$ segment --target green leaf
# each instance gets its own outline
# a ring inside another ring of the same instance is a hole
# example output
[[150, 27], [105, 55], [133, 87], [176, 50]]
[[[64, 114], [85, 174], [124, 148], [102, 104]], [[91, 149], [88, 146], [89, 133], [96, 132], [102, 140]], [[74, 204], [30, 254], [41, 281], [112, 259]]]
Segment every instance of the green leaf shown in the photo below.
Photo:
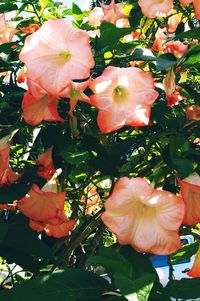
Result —
[[81, 10], [77, 4], [73, 2], [72, 5], [72, 13], [76, 21], [82, 21], [83, 19], [83, 14]]
[[100, 33], [101, 31], [100, 37], [97, 41], [97, 48], [100, 49], [104, 48], [104, 47], [112, 45], [117, 43], [120, 39], [126, 35], [131, 33], [133, 29], [129, 28], [118, 28], [114, 25], [110, 23], [106, 22], [102, 22], [101, 26], [100, 27]]
[[146, 55], [145, 53], [145, 49], [139, 48], [135, 48], [135, 49], [132, 55], [131, 56], [131, 60], [139, 60], [148, 61], [152, 61], [156, 60], [156, 57], [152, 55]]
[[191, 55], [186, 59], [182, 65], [182, 67], [193, 67], [200, 68], [200, 50], [199, 52]]
[[188, 244], [183, 246], [174, 254], [170, 256], [170, 260], [172, 263], [176, 263], [182, 260], [189, 258], [193, 255], [198, 251], [198, 245], [199, 247], [198, 243], [194, 243], [192, 244]]
[[34, 280], [27, 281], [20, 285], [16, 286], [10, 290], [5, 290], [0, 293], [0, 301], [28, 301], [53, 301], [57, 300], [62, 301], [98, 301], [102, 300], [101, 295], [111, 287], [108, 282], [97, 275], [90, 272], [78, 269], [73, 269], [71, 268], [66, 270], [60, 270], [51, 274], [45, 275]]
[[89, 152], [87, 151], [83, 151], [85, 150], [75, 153], [62, 151], [61, 149], [61, 154], [64, 160], [68, 163], [73, 164], [71, 165], [76, 165], [85, 161], [88, 157]]
[[164, 292], [170, 295], [171, 297], [176, 298], [186, 299], [199, 298], [200, 296], [200, 278], [196, 278], [192, 279], [184, 278], [185, 279], [177, 280], [173, 280], [168, 283], [164, 290]]
[[4, 43], [0, 45], [0, 54], [2, 52], [6, 54], [8, 54], [12, 52], [13, 51], [12, 46], [16, 45], [16, 42], [12, 42], [8, 43]]
[[177, 64], [177, 60], [175, 56], [174, 55], [170, 53], [165, 53], [167, 54], [160, 55], [157, 59], [157, 68], [156, 66], [157, 71], [161, 71], [165, 69], [173, 66]]
[[189, 39], [198, 39], [199, 41], [200, 37], [200, 27], [196, 28], [194, 28], [185, 32], [183, 32], [179, 34], [174, 37], [173, 36], [173, 40], [179, 40], [184, 38]]
[[184, 158], [174, 158], [173, 157], [172, 162], [174, 165], [175, 169], [177, 169], [180, 178], [185, 178], [194, 171], [193, 162], [191, 160]]
[[118, 287], [123, 295], [130, 301], [137, 297], [137, 301], [147, 301], [153, 285], [154, 279], [155, 281], [154, 275], [146, 273], [143, 273], [141, 276], [134, 280], [129, 279], [120, 274], [115, 274], [114, 276], [116, 287]]
[[16, 4], [12, 3], [8, 3], [4, 4], [1, 4], [0, 7], [0, 13], [3, 13], [13, 11], [18, 9], [18, 6]]

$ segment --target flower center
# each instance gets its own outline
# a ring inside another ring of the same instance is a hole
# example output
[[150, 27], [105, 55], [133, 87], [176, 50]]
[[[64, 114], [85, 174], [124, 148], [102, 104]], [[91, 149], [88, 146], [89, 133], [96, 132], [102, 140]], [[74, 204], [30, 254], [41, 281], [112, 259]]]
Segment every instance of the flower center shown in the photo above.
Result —
[[123, 86], [120, 86], [120, 85], [116, 87], [113, 91], [113, 97], [114, 101], [118, 103], [122, 102], [126, 100], [128, 95], [127, 89]]
[[64, 62], [66, 63], [67, 62], [71, 59], [71, 55], [70, 51], [61, 51], [59, 54], [59, 56], [63, 61]]

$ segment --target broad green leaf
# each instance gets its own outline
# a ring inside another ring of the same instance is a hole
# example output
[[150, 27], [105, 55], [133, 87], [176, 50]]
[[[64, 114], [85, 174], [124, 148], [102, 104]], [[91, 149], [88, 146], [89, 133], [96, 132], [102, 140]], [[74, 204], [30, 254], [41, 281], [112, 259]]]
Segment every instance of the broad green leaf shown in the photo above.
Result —
[[170, 256], [170, 261], [173, 263], [175, 263], [185, 259], [189, 258], [193, 255], [198, 251], [198, 245], [199, 247], [198, 243], [194, 243], [192, 244], [188, 244], [183, 246], [174, 254]]
[[196, 298], [200, 298], [200, 278], [195, 278], [191, 279], [185, 278], [186, 279], [177, 280], [173, 280], [168, 283], [164, 290], [164, 292], [170, 295], [171, 297], [176, 298], [184, 299], [184, 300]]
[[194, 163], [190, 160], [186, 158], [172, 158], [172, 162], [175, 168], [178, 172], [180, 178], [185, 178], [190, 174], [192, 173], [194, 169], [193, 164]]
[[159, 71], [161, 71], [165, 69], [173, 66], [177, 64], [177, 60], [175, 56], [174, 55], [170, 53], [165, 53], [167, 54], [160, 55], [157, 59], [157, 65], [156, 69]]
[[82, 21], [83, 19], [83, 14], [81, 10], [77, 4], [73, 2], [72, 5], [72, 13], [76, 21]]
[[145, 53], [145, 49], [140, 48], [136, 48], [131, 56], [131, 60], [136, 60], [151, 61], [155, 61], [156, 59], [156, 57], [152, 55], [148, 55]]
[[45, 275], [34, 280], [27, 281], [20, 285], [16, 286], [10, 290], [5, 290], [0, 293], [0, 301], [20, 301], [53, 301], [57, 300], [62, 301], [98, 301], [102, 300], [101, 296], [105, 291], [109, 290], [110, 286], [107, 281], [103, 279], [99, 276], [90, 272], [78, 269], [71, 268], [66, 270], [60, 270], [51, 274]]
[[0, 245], [6, 236], [8, 231], [8, 227], [9, 228], [7, 224], [4, 220], [0, 220]]
[[186, 59], [182, 65], [184, 67], [193, 67], [200, 68], [200, 50], [199, 52], [191, 55]]
[[16, 4], [12, 3], [8, 3], [4, 4], [1, 4], [0, 7], [0, 13], [3, 13], [13, 11], [18, 9], [18, 6]]
[[64, 160], [68, 163], [73, 164], [71, 165], [76, 165], [85, 161], [88, 157], [88, 151], [83, 151], [85, 150], [75, 153], [62, 151], [61, 150], [61, 154]]
[[179, 40], [184, 38], [189, 39], [200, 39], [200, 27], [196, 27], [198, 28], [194, 28], [185, 32], [183, 32], [179, 34], [174, 37], [173, 36], [173, 40]]

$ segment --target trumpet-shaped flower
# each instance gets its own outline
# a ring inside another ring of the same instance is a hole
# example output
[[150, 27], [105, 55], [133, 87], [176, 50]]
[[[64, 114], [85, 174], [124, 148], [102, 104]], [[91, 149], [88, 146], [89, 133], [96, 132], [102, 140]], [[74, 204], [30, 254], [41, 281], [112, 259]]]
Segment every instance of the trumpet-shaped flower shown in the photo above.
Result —
[[125, 125], [136, 126], [141, 126], [148, 125], [151, 110], [151, 106], [157, 98], [158, 94], [154, 89], [154, 82], [151, 74], [134, 67], [125, 68], [111, 67], [107, 67], [102, 74], [102, 75], [91, 81], [89, 86], [94, 93], [90, 98], [91, 104], [95, 106], [100, 110], [98, 114], [97, 122], [102, 133], [107, 133], [119, 129]]
[[187, 275], [191, 277], [200, 277], [200, 245], [199, 248], [196, 254], [195, 259], [195, 260], [192, 267], [189, 271], [188, 273], [187, 271]]
[[93, 211], [97, 208], [101, 199], [99, 194], [98, 194], [96, 186], [94, 186], [88, 190], [87, 188], [87, 198], [84, 194], [81, 198], [81, 200], [86, 206], [86, 214], [87, 214], [91, 215]]
[[53, 164], [52, 157], [52, 147], [48, 149], [43, 153], [44, 154], [39, 155], [37, 161], [35, 162], [39, 165], [37, 173], [40, 176], [48, 180], [50, 180], [55, 173], [56, 172], [55, 168]]
[[198, 120], [196, 121], [200, 120], [200, 106], [194, 105], [188, 105], [186, 111], [186, 118], [190, 120]]
[[33, 126], [37, 125], [43, 121], [64, 121], [64, 119], [60, 117], [57, 111], [57, 107], [59, 99], [54, 96], [50, 94], [49, 94], [37, 84], [29, 79], [27, 81], [28, 87], [28, 91], [24, 93], [24, 95], [22, 103], [22, 107], [24, 120], [29, 124]]
[[165, 79], [164, 80], [164, 86], [165, 92], [167, 97], [171, 97], [175, 91], [176, 87], [175, 78], [175, 74], [173, 68], [171, 68], [166, 75]]
[[110, 22], [108, 23], [116, 24], [117, 21], [122, 18], [126, 18], [127, 16], [124, 15], [122, 11], [124, 5], [121, 3], [116, 4], [115, 1], [116, 0], [112, 0], [110, 4], [109, 5], [101, 4], [101, 8], [103, 9], [104, 16], [102, 20], [105, 21]]
[[0, 44], [12, 42], [13, 37], [17, 31], [17, 30], [7, 23], [5, 19], [5, 15], [4, 14], [0, 14]]
[[94, 60], [89, 42], [89, 36], [87, 32], [75, 28], [69, 23], [63, 19], [55, 20], [50, 19], [41, 28], [32, 34], [26, 37], [25, 44], [20, 54], [20, 60], [24, 62], [27, 68], [27, 77], [33, 80], [49, 93], [55, 95], [59, 95], [64, 88], [68, 85], [71, 80], [88, 78], [90, 74], [90, 70], [94, 65]]
[[105, 211], [102, 216], [102, 219], [106, 226], [112, 230], [121, 244], [129, 244], [139, 252], [148, 252], [161, 255], [173, 253], [181, 246], [178, 231], [183, 219], [184, 213], [184, 204], [181, 198], [167, 191], [157, 190], [152, 188], [144, 178], [133, 178], [131, 179], [123, 177], [116, 183], [112, 194], [105, 203]]
[[20, 176], [20, 174], [16, 173], [10, 168], [9, 164], [10, 146], [9, 142], [10, 136], [11, 135], [9, 135], [1, 139], [0, 140], [0, 187], [6, 185], [10, 185], [17, 180]]
[[102, 20], [104, 16], [104, 13], [102, 8], [100, 7], [96, 7], [90, 11], [88, 17], [88, 21], [89, 25], [90, 25], [95, 27], [100, 26]]
[[161, 16], [167, 16], [170, 12], [173, 7], [173, 0], [139, 0], [138, 3], [140, 6], [143, 14], [148, 18], [155, 18]]
[[181, 195], [185, 203], [186, 207], [185, 215], [184, 218], [183, 223], [187, 225], [192, 225], [196, 224], [200, 222], [200, 176], [196, 173], [194, 173], [182, 180], [179, 179], [180, 189]]
[[20, 211], [26, 216], [33, 220], [40, 222], [47, 223], [52, 220], [58, 220], [62, 219], [64, 207], [65, 197], [66, 193], [64, 192], [50, 192], [42, 191], [38, 186], [34, 184], [31, 189], [24, 198], [23, 198], [18, 202], [17, 206]]

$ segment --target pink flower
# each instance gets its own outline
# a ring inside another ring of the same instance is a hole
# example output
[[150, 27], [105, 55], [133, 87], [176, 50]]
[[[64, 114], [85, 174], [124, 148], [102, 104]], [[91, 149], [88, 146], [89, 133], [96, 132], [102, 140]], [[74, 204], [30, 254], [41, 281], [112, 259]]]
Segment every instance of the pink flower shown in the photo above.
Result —
[[196, 121], [200, 120], [200, 106], [194, 105], [188, 105], [186, 111], [186, 118], [190, 120], [198, 120]]
[[9, 142], [10, 138], [10, 135], [9, 135], [7, 136], [6, 136], [1, 139], [0, 140], [0, 187], [6, 185], [10, 185], [16, 181], [20, 176], [20, 174], [16, 173], [10, 168], [9, 164], [10, 146]]
[[39, 155], [37, 160], [36, 163], [41, 166], [38, 167], [38, 169], [37, 174], [42, 177], [48, 180], [50, 180], [54, 174], [55, 174], [56, 170], [53, 164], [52, 157], [52, 147], [48, 149], [43, 153], [44, 154]]
[[28, 90], [24, 95], [23, 99], [22, 104], [23, 115], [25, 122], [33, 126], [37, 125], [43, 121], [65, 121], [64, 119], [60, 117], [57, 111], [57, 107], [59, 99], [54, 96], [50, 94], [49, 94], [37, 84], [31, 80], [29, 78], [27, 81], [28, 86]]
[[134, 67], [125, 68], [111, 67], [107, 67], [102, 74], [94, 80], [90, 82], [90, 87], [94, 94], [90, 98], [92, 105], [96, 106], [99, 110], [97, 121], [99, 127], [102, 133], [108, 133], [118, 129], [126, 125], [135, 126], [141, 126], [148, 125], [150, 116], [151, 106], [157, 98], [158, 94], [154, 89], [154, 82], [151, 74]]
[[198, 0], [193, 0], [194, 9], [195, 13], [195, 16], [197, 20], [200, 20], [200, 1]]
[[113, 24], [116, 24], [117, 20], [122, 19], [120, 18], [124, 18], [128, 17], [124, 15], [122, 11], [124, 5], [120, 3], [116, 4], [115, 1], [116, 0], [112, 0], [110, 4], [109, 5], [101, 4], [101, 8], [103, 9], [104, 17], [103, 16], [103, 21], [109, 22]]
[[100, 26], [102, 20], [104, 16], [104, 13], [102, 8], [100, 7], [96, 7], [90, 11], [88, 17], [88, 21], [89, 25], [90, 25], [95, 27]]
[[18, 31], [6, 22], [5, 18], [5, 14], [0, 14], [0, 44], [12, 42], [13, 37]]
[[156, 33], [155, 35], [155, 39], [154, 43], [152, 47], [152, 50], [157, 51], [162, 51], [163, 49], [163, 43], [166, 41], [167, 37], [165, 33], [164, 34], [164, 29], [160, 28], [159, 28]]
[[141, 8], [142, 12], [146, 17], [151, 18], [155, 18], [159, 16], [167, 16], [170, 12], [173, 7], [173, 0], [139, 0], [138, 3]]
[[179, 41], [172, 41], [174, 42], [170, 42], [166, 43], [166, 52], [171, 53], [173, 53], [176, 57], [180, 57], [183, 56], [188, 49], [188, 45], [186, 45]]
[[186, 207], [185, 215], [183, 221], [184, 224], [189, 225], [194, 225], [200, 222], [200, 176], [196, 173], [194, 173], [182, 180], [178, 179], [179, 182], [181, 195], [185, 203]]
[[176, 30], [178, 26], [181, 21], [182, 17], [181, 14], [176, 14], [171, 16], [170, 16], [168, 20], [168, 32], [170, 33], [174, 33]]
[[183, 219], [184, 213], [184, 203], [180, 198], [167, 191], [157, 190], [152, 188], [144, 178], [133, 178], [131, 179], [123, 177], [116, 183], [112, 194], [105, 203], [105, 211], [102, 216], [102, 219], [106, 226], [114, 232], [120, 244], [129, 244], [139, 252], [148, 252], [161, 255], [170, 254], [176, 251], [181, 245], [178, 231]]
[[196, 254], [195, 259], [195, 260], [192, 267], [188, 273], [187, 271], [187, 275], [191, 277], [200, 277], [200, 245], [199, 248]]
[[59, 95], [62, 91], [68, 85], [71, 80], [80, 79], [84, 79], [90, 76], [90, 68], [94, 67], [94, 61], [89, 41], [89, 36], [87, 32], [75, 28], [69, 23], [63, 19], [55, 20], [50, 19], [41, 28], [26, 38], [24, 46], [20, 54], [20, 60], [24, 62], [27, 68], [27, 77], [34, 81], [50, 94], [55, 95]]
[[184, 7], [185, 7], [194, 1], [192, 0], [179, 0], [181, 5]]
[[89, 103], [90, 101], [89, 97], [82, 92], [87, 88], [89, 84], [89, 80], [85, 81], [80, 83], [71, 81], [66, 88], [66, 89], [63, 90], [61, 94], [62, 97], [70, 98], [70, 109], [69, 113], [73, 118], [73, 111], [76, 105], [79, 100], [84, 101]]
[[20, 211], [26, 216], [29, 218], [38, 222], [48, 223], [49, 222], [62, 220], [64, 207], [65, 197], [66, 193], [64, 192], [48, 192], [41, 190], [38, 186], [34, 184], [31, 189], [24, 198], [23, 198], [18, 202], [17, 206]]
[[97, 208], [101, 199], [99, 194], [98, 194], [96, 186], [91, 187], [93, 188], [87, 189], [87, 198], [84, 194], [81, 198], [81, 200], [86, 206], [86, 214], [87, 214], [91, 215], [96, 208]]

